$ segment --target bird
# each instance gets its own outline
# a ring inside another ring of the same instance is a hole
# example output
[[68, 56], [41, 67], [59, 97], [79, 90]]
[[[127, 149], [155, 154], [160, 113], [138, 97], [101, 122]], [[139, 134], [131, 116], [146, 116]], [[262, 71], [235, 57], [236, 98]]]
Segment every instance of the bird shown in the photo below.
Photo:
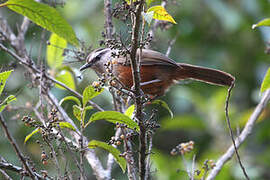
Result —
[[[164, 95], [167, 90], [173, 85], [179, 81], [189, 79], [200, 81], [211, 84], [222, 86], [233, 86], [235, 79], [231, 74], [215, 69], [205, 67], [182, 63], [178, 63], [168, 57], [160, 52], [148, 49], [138, 49], [137, 52], [136, 58], [139, 58], [139, 52], [141, 52], [140, 58], [140, 86], [142, 91], [146, 94], [154, 97], [158, 97]], [[122, 56], [124, 55], [115, 55], [120, 51], [115, 49], [105, 48], [98, 48], [90, 53], [87, 57], [84, 65], [80, 67], [80, 72], [88, 68], [92, 68], [97, 74], [99, 76], [106, 74], [106, 67], [105, 65], [109, 62], [113, 62], [112, 73], [126, 88], [132, 88], [133, 84], [132, 71], [130, 61], [130, 55]]]

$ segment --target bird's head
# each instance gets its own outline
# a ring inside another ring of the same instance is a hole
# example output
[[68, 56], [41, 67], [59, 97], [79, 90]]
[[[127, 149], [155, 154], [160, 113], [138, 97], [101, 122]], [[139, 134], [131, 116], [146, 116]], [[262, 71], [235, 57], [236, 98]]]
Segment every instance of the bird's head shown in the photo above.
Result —
[[95, 50], [88, 55], [86, 59], [86, 63], [82, 66], [80, 67], [80, 71], [82, 71], [88, 68], [91, 68], [95, 70], [96, 72], [101, 74], [102, 73], [105, 71], [104, 66], [104, 64], [110, 61], [111, 55], [111, 50], [108, 48], [100, 48]]

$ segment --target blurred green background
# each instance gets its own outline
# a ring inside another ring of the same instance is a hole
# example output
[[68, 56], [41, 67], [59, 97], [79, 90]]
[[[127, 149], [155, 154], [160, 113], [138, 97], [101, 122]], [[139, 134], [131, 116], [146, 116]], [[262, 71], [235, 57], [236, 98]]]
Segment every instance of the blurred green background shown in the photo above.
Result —
[[[152, 48], [165, 54], [170, 40], [177, 38], [169, 56], [176, 61], [220, 69], [233, 75], [236, 79], [236, 85], [233, 91], [230, 104], [231, 122], [234, 130], [241, 130], [262, 95], [258, 89], [269, 66], [269, 56], [265, 52], [268, 47], [270, 36], [270, 28], [263, 27], [252, 30], [251, 26], [263, 18], [270, 17], [270, 0], [198, 0], [173, 0], [168, 2], [167, 10], [173, 16], [177, 23], [165, 31], [158, 30]], [[181, 157], [170, 156], [170, 150], [180, 143], [191, 140], [195, 141], [195, 150], [185, 156], [189, 169], [192, 158], [196, 153], [196, 169], [200, 169], [207, 158], [215, 160], [222, 155], [231, 144], [229, 134], [225, 120], [224, 108], [227, 89], [194, 81], [185, 81], [173, 86], [167, 94], [161, 98], [168, 103], [174, 114], [174, 119], [170, 118], [167, 111], [160, 107], [157, 120], [161, 125], [154, 136], [154, 153], [152, 157], [152, 174], [155, 179], [161, 180], [188, 179], [188, 175], [184, 172], [186, 168]], [[67, 0], [64, 8], [58, 8], [74, 29], [79, 39], [96, 48], [99, 47], [99, 42], [104, 25], [103, 1], [97, 0]], [[240, 153], [243, 162], [251, 179], [270, 179], [270, 120], [268, 108], [257, 123], [252, 134], [245, 143], [241, 146]], [[17, 102], [12, 104], [15, 108], [24, 106], [28, 102], [35, 104], [38, 99], [38, 88], [30, 88], [24, 68], [17, 64], [15, 69], [8, 81], [5, 90], [6, 94], [17, 94]], [[4, 112], [4, 116], [20, 147], [36, 160], [40, 161], [40, 147], [34, 142], [41, 137], [35, 136], [25, 146], [23, 142], [25, 136], [33, 130], [24, 126], [20, 120], [23, 115], [31, 115], [31, 111], [20, 109], [16, 111]], [[51, 35], [32, 23], [26, 35], [26, 43], [29, 53], [33, 59], [37, 59], [41, 49], [41, 58], [45, 63], [46, 53], [46, 42]], [[88, 138], [106, 141], [114, 134], [114, 128], [111, 124], [99, 122], [94, 124], [88, 128], [86, 133]], [[234, 157], [222, 170], [217, 179], [243, 179], [243, 173]], [[19, 165], [17, 158], [1, 129], [0, 138], [0, 154], [10, 161]], [[16, 33], [16, 26], [21, 24], [22, 17], [6, 8], [0, 8], [1, 12]], [[87, 70], [83, 75], [83, 80], [76, 79], [77, 89], [81, 94], [84, 88], [97, 78], [93, 71]], [[107, 90], [101, 95], [93, 100], [108, 111], [112, 109], [112, 98]], [[14, 61], [11, 57], [0, 51], [0, 64], [4, 71], [8, 64], [9, 69], [14, 66]], [[122, 175], [119, 167], [115, 164], [113, 174], [114, 179], [127, 179], [126, 175]], [[117, 32], [126, 33], [126, 28], [124, 23], [114, 19]], [[69, 93], [53, 87], [52, 92], [60, 99], [70, 94]], [[69, 64], [76, 72], [82, 63]], [[93, 178], [90, 166], [86, 165], [89, 178]], [[52, 169], [53, 167], [43, 167], [40, 162], [38, 169]], [[65, 61], [74, 60], [71, 56], [67, 56]], [[70, 111], [72, 105], [66, 104], [66, 109]], [[161, 4], [157, 0], [154, 4]], [[101, 151], [98, 155], [106, 153]], [[113, 0], [114, 4], [118, 0]]]

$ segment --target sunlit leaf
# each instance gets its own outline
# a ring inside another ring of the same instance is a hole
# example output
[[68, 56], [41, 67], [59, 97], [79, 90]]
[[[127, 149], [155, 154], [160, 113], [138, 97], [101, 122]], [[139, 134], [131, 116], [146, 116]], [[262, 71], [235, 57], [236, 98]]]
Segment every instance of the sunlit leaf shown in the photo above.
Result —
[[261, 87], [260, 91], [263, 92], [268, 89], [270, 88], [270, 68], [268, 68], [267, 72], [261, 85]]
[[252, 29], [255, 29], [256, 27], [265, 26], [270, 26], [270, 18], [265, 18], [267, 19], [264, 19], [260, 21], [256, 24], [254, 24], [252, 25]]
[[59, 122], [60, 129], [61, 128], [67, 128], [71, 130], [76, 131], [75, 127], [70, 123], [68, 122]]
[[52, 33], [49, 40], [49, 44], [47, 46], [47, 62], [50, 68], [55, 69], [61, 66], [64, 58], [63, 54], [64, 52], [64, 50], [67, 46], [67, 41], [64, 39], [58, 36], [57, 34], [53, 33]]
[[165, 8], [161, 6], [153, 6], [147, 10], [147, 14], [148, 13], [152, 11], [154, 12], [153, 17], [154, 19], [166, 21], [171, 22], [175, 24], [177, 24], [171, 15], [167, 12]]
[[24, 143], [25, 143], [35, 134], [41, 130], [38, 128], [36, 129], [30, 133], [30, 134], [25, 137]]
[[9, 71], [1, 72], [0, 75], [0, 95], [1, 95], [5, 86], [7, 80], [10, 74], [13, 70], [11, 70]]
[[6, 6], [10, 9], [24, 16], [25, 16], [38, 25], [52, 32], [65, 39], [70, 43], [76, 46], [78, 46], [78, 41], [76, 36], [72, 28], [68, 23], [60, 14], [56, 9], [45, 4], [36, 2], [37, 1], [31, 0], [9, 0], [3, 4], [0, 5], [0, 7]]
[[73, 105], [73, 114], [80, 122], [81, 120], [81, 116], [82, 110], [79, 106], [75, 105]]
[[62, 99], [61, 100], [59, 103], [60, 107], [63, 103], [64, 102], [68, 100], [71, 100], [75, 102], [78, 106], [81, 106], [81, 102], [80, 101], [77, 97], [73, 96], [67, 96]]
[[97, 96], [103, 92], [103, 89], [99, 90], [101, 91], [96, 91], [92, 85], [90, 85], [86, 87], [83, 92], [83, 108], [87, 103], [87, 102]]
[[130, 118], [132, 118], [132, 116], [135, 110], [135, 105], [133, 105], [129, 106], [129, 108], [125, 111], [125, 115], [126, 115]]
[[[58, 73], [56, 75], [55, 79], [63, 83], [68, 87], [74, 90], [75, 90], [76, 86], [75, 85], [75, 81], [73, 76], [71, 72], [64, 70], [63, 70]], [[54, 86], [61, 89], [65, 89], [64, 90], [66, 89], [61, 86], [57, 84]]]
[[17, 99], [16, 98], [14, 95], [11, 95], [7, 97], [0, 105], [0, 112], [2, 112], [9, 103]]
[[161, 106], [167, 110], [169, 111], [167, 112], [169, 112], [171, 117], [173, 117], [173, 113], [166, 102], [161, 100], [156, 100], [151, 103], [152, 104], [156, 104]]
[[95, 140], [93, 140], [89, 142], [88, 145], [89, 148], [94, 148], [98, 147], [103, 149], [107, 151], [112, 154], [116, 161], [120, 166], [123, 172], [125, 172], [126, 168], [126, 160], [122, 157], [118, 156], [122, 153], [120, 151], [112, 146], [107, 144], [107, 143]]
[[119, 112], [113, 111], [104, 111], [102, 112], [98, 112], [92, 115], [87, 124], [100, 120], [105, 120], [109, 122], [114, 123], [114, 124], [119, 123], [127, 125], [128, 128], [133, 129], [137, 131], [139, 131], [139, 127], [138, 124], [131, 119], [126, 115]]

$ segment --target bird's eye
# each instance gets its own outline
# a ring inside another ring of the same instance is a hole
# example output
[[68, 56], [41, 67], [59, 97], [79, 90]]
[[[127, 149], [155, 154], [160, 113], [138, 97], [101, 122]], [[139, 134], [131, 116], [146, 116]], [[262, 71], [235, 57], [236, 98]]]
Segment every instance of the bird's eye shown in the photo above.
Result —
[[97, 55], [99, 56], [95, 56], [97, 57], [95, 58], [97, 61], [101, 59], [101, 55]]

